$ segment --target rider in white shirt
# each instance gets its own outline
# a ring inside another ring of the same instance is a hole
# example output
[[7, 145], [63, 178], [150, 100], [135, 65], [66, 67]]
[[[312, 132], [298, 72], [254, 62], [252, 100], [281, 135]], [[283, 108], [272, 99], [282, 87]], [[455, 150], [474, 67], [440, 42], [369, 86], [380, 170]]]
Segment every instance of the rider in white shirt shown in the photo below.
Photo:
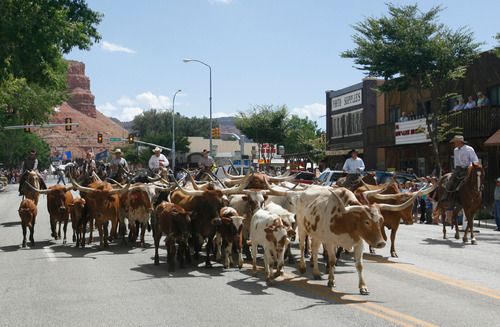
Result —
[[155, 173], [161, 172], [159, 171], [163, 168], [164, 168], [168, 167], [169, 163], [168, 159], [161, 153], [161, 148], [157, 147], [153, 150], [154, 154], [151, 157], [148, 164], [149, 168]]

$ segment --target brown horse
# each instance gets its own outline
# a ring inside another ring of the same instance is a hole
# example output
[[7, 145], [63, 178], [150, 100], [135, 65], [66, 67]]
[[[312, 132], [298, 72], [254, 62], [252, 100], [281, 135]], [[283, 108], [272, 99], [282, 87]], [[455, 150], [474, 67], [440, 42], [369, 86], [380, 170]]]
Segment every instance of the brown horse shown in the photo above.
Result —
[[[29, 199], [31, 200], [36, 204], [34, 205], [38, 205], [39, 195], [39, 193], [34, 191], [29, 186], [24, 184], [23, 187], [23, 199]], [[39, 189], [40, 189], [40, 184], [38, 175], [36, 171], [26, 171], [27, 176], [25, 180], [25, 183], [27, 183], [31, 184], [34, 188]]]
[[[376, 174], [376, 172], [367, 172], [363, 177], [357, 180], [354, 184], [349, 186], [350, 190], [353, 191], [362, 186], [365, 184], [374, 185], [378, 185]], [[346, 177], [339, 177], [341, 178], [337, 179], [336, 185], [342, 187], [344, 187], [346, 179]]]
[[[452, 222], [455, 224], [455, 238], [459, 240], [459, 233], [457, 217], [461, 209], [463, 209], [468, 221], [467, 227], [464, 233], [463, 240], [464, 243], [468, 241], [468, 233], [470, 230], [471, 236], [471, 244], [477, 244], [473, 229], [473, 222], [474, 216], [480, 205], [482, 200], [482, 193], [484, 177], [484, 169], [482, 165], [478, 164], [474, 164], [469, 167], [467, 178], [459, 190], [451, 194], [449, 198], [450, 202], [454, 205]], [[452, 173], [448, 173], [444, 177], [439, 185], [439, 201], [435, 211], [440, 212], [442, 217], [443, 229], [443, 238], [447, 239], [445, 224], [445, 211], [447, 207], [441, 200], [445, 185]]]

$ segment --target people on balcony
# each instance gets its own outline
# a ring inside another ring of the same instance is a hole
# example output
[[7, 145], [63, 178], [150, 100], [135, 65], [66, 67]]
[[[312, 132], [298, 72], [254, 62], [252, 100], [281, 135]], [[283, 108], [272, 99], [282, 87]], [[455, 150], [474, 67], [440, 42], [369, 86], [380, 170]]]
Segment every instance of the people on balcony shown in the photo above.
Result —
[[482, 93], [481, 98], [481, 104], [479, 104], [479, 99], [478, 102], [478, 106], [481, 107], [487, 106], [490, 105], [490, 101], [486, 94], [487, 93]]
[[456, 111], [455, 112], [459, 110], [460, 105], [458, 100], [455, 100], [454, 103], [454, 108], [453, 106], [452, 111]]
[[476, 102], [474, 101], [472, 96], [469, 96], [468, 99], [468, 101], [464, 108], [465, 109], [470, 109], [475, 107], [476, 106]]
[[402, 114], [399, 121], [401, 122], [406, 121], [408, 121], [408, 117], [406, 116], [406, 112], [402, 112]]
[[478, 92], [477, 95], [478, 97], [477, 106], [480, 107], [482, 106], [484, 100], [483, 99], [483, 94], [482, 92]]

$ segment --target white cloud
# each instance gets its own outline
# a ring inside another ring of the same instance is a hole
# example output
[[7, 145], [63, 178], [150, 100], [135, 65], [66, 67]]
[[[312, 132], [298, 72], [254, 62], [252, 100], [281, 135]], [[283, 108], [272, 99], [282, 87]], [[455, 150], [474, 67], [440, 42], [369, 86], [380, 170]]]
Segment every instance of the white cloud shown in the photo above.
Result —
[[137, 52], [133, 50], [120, 45], [111, 43], [106, 41], [103, 41], [102, 44], [102, 49], [107, 51], [114, 52], [119, 52], [134, 53]]
[[158, 96], [155, 95], [151, 92], [148, 92], [137, 95], [136, 98], [138, 102], [141, 107], [145, 107], [147, 109], [155, 108], [156, 109], [165, 109], [171, 106], [171, 101], [169, 97], [163, 96], [162, 95]]
[[297, 108], [297, 107], [293, 108], [292, 113], [302, 118], [307, 117], [307, 118], [311, 118], [313, 116], [321, 116], [326, 114], [326, 108], [325, 104], [313, 103], [315, 104], [312, 104], [306, 105], [301, 108]]
[[218, 118], [227, 117], [236, 116], [236, 114], [234, 113], [227, 114], [227, 113], [222, 112], [212, 113], [212, 118]]
[[120, 121], [125, 122], [131, 121], [133, 120], [135, 116], [140, 115], [144, 110], [138, 107], [124, 107], [121, 114], [119, 117], [117, 117]]
[[117, 110], [119, 110], [119, 107], [115, 106], [108, 102], [106, 104], [102, 105], [98, 105], [96, 106], [97, 110], [104, 114], [105, 115], [110, 117], [114, 117], [114, 114], [115, 116]]
[[131, 106], [136, 104], [136, 102], [131, 99], [127, 96], [123, 96], [116, 102], [121, 106]]

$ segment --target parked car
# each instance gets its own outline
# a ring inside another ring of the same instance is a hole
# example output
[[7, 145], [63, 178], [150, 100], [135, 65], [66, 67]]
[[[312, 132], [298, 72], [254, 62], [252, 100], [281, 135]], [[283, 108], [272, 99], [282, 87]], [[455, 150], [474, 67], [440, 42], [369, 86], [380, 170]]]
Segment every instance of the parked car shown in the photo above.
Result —
[[[295, 178], [293, 181], [294, 183], [313, 184], [314, 180], [316, 176], [314, 173], [308, 172], [300, 172]], [[293, 172], [292, 170], [292, 175], [297, 173], [297, 171]]]
[[319, 185], [325, 186], [329, 186], [336, 185], [338, 178], [345, 177], [347, 174], [341, 171], [333, 170], [334, 171], [328, 170], [326, 171], [325, 171], [320, 175], [318, 179]]
[[407, 181], [413, 181], [415, 178], [415, 176], [411, 174], [405, 173], [394, 172], [384, 171], [377, 171], [377, 175], [378, 183], [381, 184], [390, 182], [392, 179], [394, 174], [396, 174], [396, 179], [400, 184], [403, 183], [403, 184]]

